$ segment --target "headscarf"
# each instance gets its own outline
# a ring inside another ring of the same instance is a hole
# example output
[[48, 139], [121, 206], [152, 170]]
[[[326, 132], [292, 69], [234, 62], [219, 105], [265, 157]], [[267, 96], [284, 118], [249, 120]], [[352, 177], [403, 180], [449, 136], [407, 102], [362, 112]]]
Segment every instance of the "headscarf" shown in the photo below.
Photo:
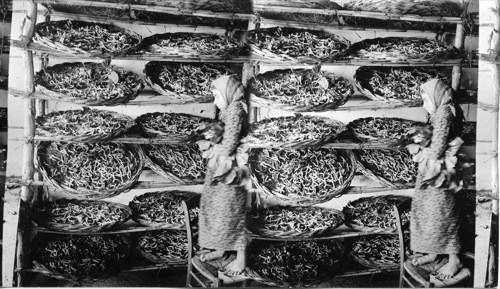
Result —
[[225, 75], [213, 80], [212, 85], [221, 93], [224, 103], [225, 107], [226, 107], [233, 103], [237, 101], [241, 101], [244, 106], [244, 109], [247, 110], [247, 106], [244, 102], [244, 87], [240, 81], [238, 81], [236, 77], [231, 75]]
[[453, 92], [450, 86], [443, 81], [439, 79], [432, 79], [420, 85], [420, 90], [428, 95], [429, 99], [435, 106], [436, 110], [441, 107], [445, 105], [449, 106], [453, 115], [457, 115], [455, 109], [453, 105]]

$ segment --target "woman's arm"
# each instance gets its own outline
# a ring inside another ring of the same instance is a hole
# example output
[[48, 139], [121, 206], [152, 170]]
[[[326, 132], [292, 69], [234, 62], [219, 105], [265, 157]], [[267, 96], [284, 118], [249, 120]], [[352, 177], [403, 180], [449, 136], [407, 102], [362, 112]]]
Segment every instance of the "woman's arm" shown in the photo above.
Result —
[[431, 158], [438, 159], [446, 150], [448, 145], [448, 141], [450, 129], [450, 125], [453, 118], [453, 115], [450, 108], [446, 105], [444, 108], [436, 111], [431, 119], [431, 123], [433, 127], [432, 138], [429, 147], [423, 148], [424, 152], [427, 156]]

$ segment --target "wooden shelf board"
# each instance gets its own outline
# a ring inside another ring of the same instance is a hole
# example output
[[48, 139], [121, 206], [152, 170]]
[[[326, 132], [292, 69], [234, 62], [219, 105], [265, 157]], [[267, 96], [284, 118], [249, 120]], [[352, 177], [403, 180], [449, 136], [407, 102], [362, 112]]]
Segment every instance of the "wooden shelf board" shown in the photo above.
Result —
[[[321, 65], [348, 66], [383, 66], [406, 67], [446, 67], [448, 66], [477, 67], [477, 61], [473, 59], [472, 65], [466, 61], [458, 59], [452, 59], [441, 61], [412, 62], [408, 61], [404, 61], [396, 62], [384, 60], [355, 59], [354, 59], [340, 59], [326, 62], [322, 62]], [[265, 59], [261, 57], [260, 60], [256, 58], [252, 59], [258, 64], [263, 64], [268, 65], [290, 67], [296, 65], [306, 65], [311, 63], [307, 63], [298, 61], [280, 61]]]
[[[103, 1], [79, 0], [37, 0], [37, 3], [42, 4], [64, 4], [69, 5], [90, 6], [107, 8], [126, 9], [154, 12], [165, 13], [178, 15], [195, 16], [216, 18], [233, 19], [250, 20], [256, 17], [252, 14], [222, 12], [215, 12], [207, 10], [197, 10], [185, 9], [178, 7], [167, 7], [167, 4], [159, 5], [127, 4], [129, 3], [118, 3], [114, 1], [107, 2]], [[174, 6], [178, 1], [172, 1]]]

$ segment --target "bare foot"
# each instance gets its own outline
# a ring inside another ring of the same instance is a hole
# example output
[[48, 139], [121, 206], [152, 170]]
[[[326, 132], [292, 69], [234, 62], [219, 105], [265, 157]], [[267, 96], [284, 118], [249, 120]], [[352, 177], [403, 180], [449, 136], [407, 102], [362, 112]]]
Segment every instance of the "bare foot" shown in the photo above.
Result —
[[420, 257], [415, 258], [412, 260], [412, 264], [416, 266], [427, 264], [433, 262], [437, 259], [437, 254], [427, 254], [427, 255]]
[[224, 273], [229, 276], [233, 276], [241, 274], [245, 269], [246, 267], [246, 257], [244, 252], [238, 252], [237, 255], [236, 259], [235, 259], [225, 266], [225, 268]]
[[459, 261], [450, 260], [449, 262], [439, 269], [437, 273], [438, 273], [437, 277], [441, 279], [447, 279], [451, 278], [457, 274], [463, 267], [463, 264]]
[[205, 262], [214, 260], [222, 258], [224, 255], [225, 251], [221, 250], [216, 250], [199, 256], [200, 261]]

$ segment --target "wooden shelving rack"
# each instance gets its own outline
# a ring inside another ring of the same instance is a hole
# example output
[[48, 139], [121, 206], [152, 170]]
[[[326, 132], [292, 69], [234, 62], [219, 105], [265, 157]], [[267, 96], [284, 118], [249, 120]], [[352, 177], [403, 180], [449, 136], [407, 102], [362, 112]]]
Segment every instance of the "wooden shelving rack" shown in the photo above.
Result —
[[[176, 8], [129, 4], [121, 4], [98, 1], [68, 0], [28, 0], [28, 7], [22, 39], [12, 41], [13, 46], [21, 51], [24, 63], [23, 72], [26, 77], [24, 91], [11, 89], [9, 92], [12, 97], [24, 98], [24, 111], [25, 115], [24, 130], [23, 142], [23, 168], [22, 175], [7, 176], [6, 184], [14, 187], [21, 186], [20, 190], [16, 188], [10, 190], [5, 203], [6, 225], [9, 229], [4, 231], [3, 286], [22, 286], [22, 274], [26, 269], [24, 261], [26, 233], [32, 230], [42, 232], [47, 230], [26, 226], [29, 220], [25, 219], [25, 204], [33, 201], [35, 187], [47, 187], [47, 183], [35, 177], [36, 169], [34, 165], [34, 142], [49, 139], [35, 135], [35, 116], [45, 113], [47, 98], [42, 94], [35, 91], [33, 57], [35, 52], [53, 58], [73, 59], [30, 42], [34, 32], [34, 27], [37, 15], [41, 10], [39, 4], [65, 4], [117, 8], [192, 16], [242, 20], [248, 21], [248, 30], [257, 28], [262, 25], [289, 26], [303, 28], [331, 28], [343, 30], [360, 30], [398, 32], [402, 31], [397, 29], [366, 28], [287, 21], [280, 21], [262, 18], [252, 14], [220, 13], [209, 11], [200, 11], [180, 10]], [[456, 24], [455, 37], [455, 47], [463, 50], [465, 37], [463, 31], [464, 19], [457, 17], [424, 17], [416, 15], [402, 15], [353, 11], [310, 9], [301, 9], [264, 4], [253, 6], [256, 11], [262, 10], [278, 12], [305, 13], [352, 16], [377, 19]], [[213, 59], [164, 57], [156, 55], [118, 57], [113, 60], [140, 61], [176, 61], [244, 63], [242, 72], [244, 84], [255, 72], [255, 68], [262, 65], [283, 66], [304, 65], [300, 63], [287, 63], [275, 62], [260, 58]], [[422, 63], [395, 63], [380, 61], [366, 61], [341, 60], [324, 65], [340, 66], [429, 66], [452, 67], [452, 87], [457, 91], [460, 87], [463, 67], [476, 67], [480, 61], [465, 62], [456, 60]], [[346, 195], [356, 194], [371, 195], [399, 194], [410, 195], [413, 189], [395, 189], [385, 188], [361, 176], [357, 176], [346, 192]], [[104, 17], [58, 12], [52, 12], [54, 17], [110, 23], [118, 23], [134, 25], [164, 25], [166, 24], [120, 18]], [[344, 106], [338, 107], [339, 111], [368, 111], [382, 109], [403, 109], [403, 106], [389, 106], [371, 101], [351, 100]], [[169, 139], [134, 137], [115, 138], [115, 142], [146, 144], [157, 144], [176, 143]], [[167, 188], [180, 185], [156, 180], [140, 180], [133, 189]], [[329, 147], [343, 149], [372, 148], [387, 148], [377, 144], [360, 144], [349, 142], [341, 142], [325, 145]], [[475, 190], [479, 199], [498, 199], [498, 191], [494, 192], [487, 187], [481, 186], [470, 190]], [[182, 104], [175, 101], [167, 102], [152, 98], [151, 100], [136, 100], [126, 105], [160, 105], [164, 106]], [[485, 261], [489, 256], [482, 251], [476, 254], [476, 277], [486, 270]], [[125, 224], [116, 231], [108, 233], [125, 233], [145, 231], [150, 229], [132, 224]], [[491, 218], [491, 213], [485, 217], [478, 218], [475, 231], [485, 235], [484, 227]], [[172, 267], [167, 264], [163, 265], [132, 266], [129, 271], [151, 270]], [[386, 272], [386, 270], [367, 269], [355, 272], [346, 272], [341, 276], [348, 276]], [[367, 234], [350, 230], [340, 230], [336, 238], [361, 236]], [[465, 100], [464, 104], [477, 106], [473, 109], [487, 106], [481, 99], [469, 101]], [[251, 120], [256, 121], [260, 119], [259, 107], [252, 107]], [[485, 279], [475, 279], [474, 287], [483, 287]], [[485, 240], [476, 240], [476, 248], [483, 246], [489, 247]], [[477, 149], [476, 155], [482, 154], [482, 150]], [[182, 184], [185, 185], [197, 185], [200, 183]], [[478, 119], [478, 127], [482, 126]], [[498, 101], [496, 108], [498, 115]], [[142, 92], [146, 95], [151, 92]]]

